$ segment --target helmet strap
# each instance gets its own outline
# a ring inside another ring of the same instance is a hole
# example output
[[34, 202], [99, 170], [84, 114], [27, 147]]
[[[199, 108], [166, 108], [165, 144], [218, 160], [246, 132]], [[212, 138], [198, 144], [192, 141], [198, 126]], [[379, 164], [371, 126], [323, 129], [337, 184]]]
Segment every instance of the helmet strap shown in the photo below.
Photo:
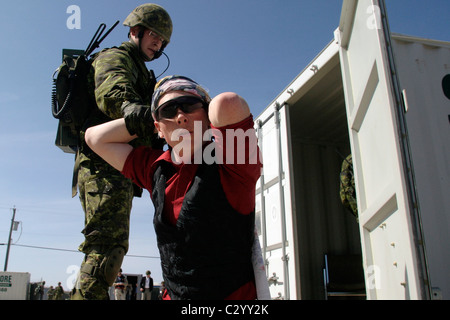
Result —
[[142, 28], [141, 27], [138, 34], [138, 38], [141, 40], [144, 36], [144, 29]]
[[166, 41], [164, 41], [159, 51], [155, 52], [155, 54], [152, 60], [155, 60], [162, 56], [164, 50], [167, 45]]

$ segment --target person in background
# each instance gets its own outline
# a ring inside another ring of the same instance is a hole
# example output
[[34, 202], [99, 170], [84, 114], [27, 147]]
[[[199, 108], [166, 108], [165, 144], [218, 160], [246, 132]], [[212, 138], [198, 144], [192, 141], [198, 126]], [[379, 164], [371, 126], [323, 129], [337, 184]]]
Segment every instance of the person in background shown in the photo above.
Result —
[[53, 286], [50, 286], [48, 291], [47, 294], [47, 300], [54, 300], [55, 290]]
[[45, 291], [45, 281], [40, 282], [42, 283], [37, 284], [36, 288], [35, 289], [34, 295], [40, 299], [38, 300], [43, 300], [44, 295]]
[[115, 300], [126, 300], [126, 290], [128, 285], [128, 281], [126, 276], [122, 274], [122, 269], [120, 269], [114, 282], [113, 287], [114, 285]]
[[146, 272], [146, 276], [141, 279], [140, 286], [141, 296], [141, 300], [151, 300], [151, 298], [153, 287], [153, 278], [149, 275], [151, 275], [151, 273], [148, 269]]
[[64, 290], [61, 284], [61, 282], [58, 282], [58, 284], [56, 288], [55, 287], [54, 298], [52, 299], [57, 300], [64, 300]]

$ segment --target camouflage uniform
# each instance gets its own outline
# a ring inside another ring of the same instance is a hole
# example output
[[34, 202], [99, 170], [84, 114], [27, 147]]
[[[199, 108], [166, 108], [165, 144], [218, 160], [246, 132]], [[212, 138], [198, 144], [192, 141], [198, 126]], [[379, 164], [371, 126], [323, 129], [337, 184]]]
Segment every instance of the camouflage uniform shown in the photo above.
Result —
[[[80, 274], [77, 286], [81, 290], [82, 299], [108, 299], [107, 289], [113, 282], [98, 270], [112, 263], [120, 267], [124, 254], [128, 251], [129, 222], [133, 196], [140, 193], [134, 185], [119, 172], [90, 150], [84, 142], [79, 156], [78, 181], [79, 196], [85, 215], [85, 227], [82, 232], [85, 236], [85, 240], [78, 249], [86, 254], [80, 270]], [[123, 117], [123, 105], [133, 106], [138, 105], [150, 105], [153, 88], [150, 79], [150, 75], [140, 54], [140, 50], [134, 43], [124, 42], [120, 47], [103, 50], [94, 61], [90, 79], [92, 92], [95, 96], [98, 108], [92, 113], [87, 122], [86, 128], [115, 119]], [[132, 145], [151, 145], [153, 137], [135, 139]], [[74, 299], [80, 299], [80, 295], [74, 295]]]
[[50, 287], [47, 293], [47, 300], [54, 300], [55, 288], [54, 290], [53, 286], [50, 286]]
[[58, 285], [55, 289], [54, 293], [53, 300], [64, 300], [64, 291], [60, 283], [58, 283]]
[[[137, 134], [138, 138], [131, 142], [134, 147], [144, 145], [162, 149], [162, 140], [158, 140], [154, 130], [153, 121], [148, 121], [145, 115], [150, 113], [151, 99], [155, 84], [145, 64], [150, 59], [142, 52], [140, 40], [137, 45], [131, 40], [119, 46], [101, 51], [94, 59], [88, 79], [88, 90], [95, 99], [96, 104], [81, 133], [82, 146], [77, 155], [75, 169], [80, 199], [85, 215], [85, 227], [82, 232], [85, 236], [85, 240], [78, 249], [86, 254], [72, 295], [72, 299], [109, 299], [108, 289], [113, 283], [121, 266], [123, 258], [128, 249], [129, 223], [133, 196], [143, 193], [119, 172], [90, 150], [84, 141], [84, 133], [87, 128], [119, 118], [125, 118], [130, 134]], [[124, 26], [140, 28], [138, 39], [143, 38], [145, 30], [149, 29], [164, 39], [161, 49], [153, 59], [160, 56], [165, 46], [169, 43], [172, 32], [172, 21], [167, 12], [160, 6], [153, 4], [144, 4], [134, 9], [124, 21]]]
[[352, 158], [351, 154], [343, 161], [340, 176], [340, 197], [343, 204], [355, 217], [358, 217], [358, 211], [357, 206], [355, 184], [353, 171]]

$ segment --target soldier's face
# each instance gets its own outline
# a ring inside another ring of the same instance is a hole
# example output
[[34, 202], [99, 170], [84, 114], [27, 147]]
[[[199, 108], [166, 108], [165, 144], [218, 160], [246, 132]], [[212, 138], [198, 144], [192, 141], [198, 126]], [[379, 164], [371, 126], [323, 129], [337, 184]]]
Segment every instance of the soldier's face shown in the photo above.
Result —
[[140, 47], [143, 52], [149, 59], [153, 59], [156, 52], [160, 50], [163, 44], [163, 39], [150, 29], [144, 29], [143, 36], [140, 40], [138, 36], [141, 28], [137, 27], [134, 27], [130, 29], [130, 33], [131, 37], [135, 43], [139, 45], [139, 41], [141, 42]]
[[141, 40], [141, 48], [146, 55], [150, 58], [152, 59], [154, 56], [156, 52], [160, 50], [163, 44], [163, 39], [159, 36], [153, 31], [146, 29], [148, 30], [145, 30], [143, 38]]

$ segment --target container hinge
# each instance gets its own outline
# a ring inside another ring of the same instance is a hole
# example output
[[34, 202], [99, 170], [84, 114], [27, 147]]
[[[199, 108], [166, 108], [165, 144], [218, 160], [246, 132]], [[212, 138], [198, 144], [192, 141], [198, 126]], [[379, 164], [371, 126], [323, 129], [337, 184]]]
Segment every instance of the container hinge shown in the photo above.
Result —
[[275, 300], [284, 300], [284, 298], [281, 293], [282, 292], [278, 292], [278, 296], [272, 299]]
[[270, 277], [268, 279], [269, 286], [273, 285], [277, 286], [275, 285], [283, 285], [283, 282], [277, 280], [280, 278], [276, 275], [276, 272], [273, 272], [273, 275]]

